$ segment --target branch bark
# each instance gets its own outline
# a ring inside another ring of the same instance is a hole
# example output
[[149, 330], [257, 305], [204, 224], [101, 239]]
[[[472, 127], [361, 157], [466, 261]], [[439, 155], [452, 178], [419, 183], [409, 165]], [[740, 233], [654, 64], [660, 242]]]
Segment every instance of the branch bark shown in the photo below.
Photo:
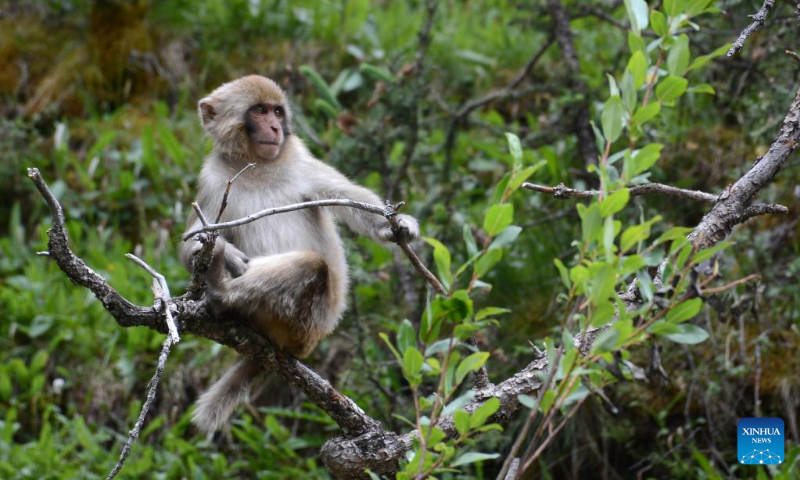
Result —
[[775, 0], [765, 0], [762, 6], [756, 14], [752, 15], [753, 21], [740, 34], [727, 53], [727, 57], [732, 57], [737, 52], [743, 48], [745, 42], [749, 36], [766, 23], [767, 18], [769, 11], [775, 6]]

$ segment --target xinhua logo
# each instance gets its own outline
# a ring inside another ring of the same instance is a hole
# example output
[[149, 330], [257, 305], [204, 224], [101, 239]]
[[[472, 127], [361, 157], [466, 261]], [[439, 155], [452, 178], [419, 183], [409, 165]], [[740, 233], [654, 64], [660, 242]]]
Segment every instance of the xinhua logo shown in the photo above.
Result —
[[738, 450], [738, 459], [741, 464], [781, 464], [784, 460], [784, 421], [779, 418], [741, 418], [737, 424]]

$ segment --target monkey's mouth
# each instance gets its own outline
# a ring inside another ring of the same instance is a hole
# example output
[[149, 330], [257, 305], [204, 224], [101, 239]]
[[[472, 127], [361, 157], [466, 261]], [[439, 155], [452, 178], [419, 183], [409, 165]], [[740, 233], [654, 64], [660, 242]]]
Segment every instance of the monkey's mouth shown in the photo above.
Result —
[[258, 140], [257, 143], [261, 145], [267, 145], [276, 146], [280, 144], [276, 141], [272, 140]]

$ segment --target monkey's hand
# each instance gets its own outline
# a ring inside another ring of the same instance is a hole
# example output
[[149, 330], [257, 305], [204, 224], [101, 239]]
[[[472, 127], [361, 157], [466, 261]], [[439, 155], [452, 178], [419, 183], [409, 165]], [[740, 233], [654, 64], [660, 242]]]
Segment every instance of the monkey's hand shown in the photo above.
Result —
[[244, 274], [248, 268], [249, 258], [241, 251], [232, 244], [228, 242], [225, 249], [225, 266], [233, 278], [237, 278]]
[[420, 232], [417, 220], [413, 217], [408, 215], [401, 214], [396, 216], [397, 227], [394, 228], [387, 222], [386, 226], [381, 228], [378, 235], [382, 240], [398, 243], [407, 243], [419, 238]]
[[213, 254], [215, 256], [222, 254], [224, 257], [225, 268], [234, 279], [244, 274], [248, 267], [249, 259], [246, 255], [235, 246], [229, 242], [218, 236], [215, 246]]

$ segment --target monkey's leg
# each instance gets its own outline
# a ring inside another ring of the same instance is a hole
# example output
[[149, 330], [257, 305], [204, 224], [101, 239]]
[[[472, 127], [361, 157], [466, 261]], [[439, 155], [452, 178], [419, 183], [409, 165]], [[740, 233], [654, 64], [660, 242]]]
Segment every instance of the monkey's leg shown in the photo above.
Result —
[[[224, 306], [238, 311], [254, 321], [258, 329], [279, 347], [299, 357], [307, 356], [321, 339], [333, 330], [337, 319], [330, 302], [332, 284], [327, 263], [322, 255], [311, 251], [298, 251], [251, 259], [246, 272], [237, 278], [230, 278], [224, 270], [224, 244], [215, 247], [214, 257], [209, 274], [209, 291], [213, 298]], [[254, 379], [262, 370], [254, 361], [244, 359], [240, 361], [207, 391], [199, 399], [192, 420], [203, 431], [214, 431], [224, 425], [237, 407], [247, 396]]]
[[220, 299], [224, 306], [237, 309], [256, 322], [256, 326], [278, 346], [299, 357], [306, 357], [321, 339], [334, 329], [337, 315], [332, 310], [332, 278], [325, 259], [321, 254], [310, 251], [295, 251], [282, 254], [250, 259], [247, 271], [242, 276], [225, 281], [224, 295]]

